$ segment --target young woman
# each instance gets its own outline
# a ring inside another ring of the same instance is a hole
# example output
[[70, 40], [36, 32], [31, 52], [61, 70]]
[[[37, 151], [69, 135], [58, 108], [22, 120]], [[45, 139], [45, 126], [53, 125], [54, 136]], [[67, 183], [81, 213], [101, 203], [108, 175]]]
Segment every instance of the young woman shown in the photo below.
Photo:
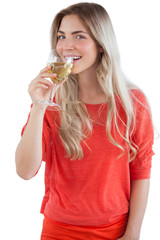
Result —
[[31, 178], [37, 173], [42, 161], [45, 161], [45, 194], [42, 204], [41, 211], [44, 215], [44, 219], [41, 240], [54, 239], [79, 239], [86, 240], [91, 239], [96, 240], [101, 239], [138, 240], [140, 236], [140, 230], [147, 202], [151, 165], [153, 138], [153, 128], [150, 110], [144, 94], [137, 88], [127, 81], [121, 69], [116, 40], [110, 19], [106, 11], [102, 6], [92, 3], [79, 3], [71, 6], [59, 12], [54, 19], [51, 30], [51, 47], [56, 48], [59, 54], [63, 59], [69, 56], [73, 57], [73, 66], [71, 75], [56, 87], [55, 101], [61, 106], [62, 110], [58, 111], [51, 111], [47, 109], [47, 104], [40, 104], [39, 101], [48, 99], [53, 84], [45, 78], [55, 77], [55, 75], [49, 72], [49, 67], [44, 68], [29, 85], [29, 93], [33, 103], [28, 120], [22, 131], [22, 138], [16, 150], [16, 165], [18, 175], [27, 180]]

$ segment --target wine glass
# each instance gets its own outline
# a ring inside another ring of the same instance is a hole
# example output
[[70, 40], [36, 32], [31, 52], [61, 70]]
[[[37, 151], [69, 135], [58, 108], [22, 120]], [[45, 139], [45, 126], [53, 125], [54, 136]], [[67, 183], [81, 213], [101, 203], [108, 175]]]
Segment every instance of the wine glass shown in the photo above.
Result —
[[49, 71], [49, 72], [57, 74], [56, 75], [56, 77], [50, 78], [54, 85], [52, 87], [50, 95], [49, 100], [45, 101], [40, 101], [37, 103], [48, 103], [47, 110], [51, 110], [56, 111], [61, 109], [61, 107], [53, 101], [56, 89], [56, 85], [68, 77], [68, 76], [71, 72], [71, 69], [73, 65], [73, 59], [72, 57], [68, 57], [63, 60], [62, 59], [58, 54], [56, 50], [57, 49], [51, 49], [51, 50], [48, 57], [47, 65], [52, 67], [51, 68]]

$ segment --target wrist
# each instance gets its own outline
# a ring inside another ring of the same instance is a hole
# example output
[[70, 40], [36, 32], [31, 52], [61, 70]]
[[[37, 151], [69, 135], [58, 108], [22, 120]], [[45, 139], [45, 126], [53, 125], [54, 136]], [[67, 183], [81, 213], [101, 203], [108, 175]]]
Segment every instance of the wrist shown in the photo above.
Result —
[[131, 240], [139, 240], [140, 238], [140, 233], [137, 229], [137, 231], [132, 229], [126, 229], [126, 231], [124, 235], [125, 238]]
[[43, 116], [45, 113], [47, 106], [46, 104], [37, 103], [33, 103], [32, 110], [31, 108], [31, 113], [34, 113], [39, 114]]

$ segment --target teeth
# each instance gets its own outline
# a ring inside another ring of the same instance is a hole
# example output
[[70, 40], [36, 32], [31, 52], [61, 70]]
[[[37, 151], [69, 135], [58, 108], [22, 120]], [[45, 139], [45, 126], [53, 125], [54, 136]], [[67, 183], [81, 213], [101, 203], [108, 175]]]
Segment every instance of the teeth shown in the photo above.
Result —
[[76, 60], [82, 58], [80, 57], [74, 57], [72, 58]]
[[68, 61], [68, 59], [72, 59], [76, 60], [81, 58], [81, 56], [77, 56], [75, 57], [69, 56], [71, 57], [65, 57]]

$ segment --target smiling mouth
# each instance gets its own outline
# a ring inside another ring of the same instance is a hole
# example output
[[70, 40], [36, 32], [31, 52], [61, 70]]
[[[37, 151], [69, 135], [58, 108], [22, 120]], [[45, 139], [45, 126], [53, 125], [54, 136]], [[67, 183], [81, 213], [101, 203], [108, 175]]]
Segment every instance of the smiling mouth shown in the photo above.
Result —
[[68, 55], [70, 56], [65, 56], [65, 60], [66, 58], [67, 60], [71, 58], [72, 58], [73, 62], [74, 63], [82, 58], [82, 56], [78, 56]]

